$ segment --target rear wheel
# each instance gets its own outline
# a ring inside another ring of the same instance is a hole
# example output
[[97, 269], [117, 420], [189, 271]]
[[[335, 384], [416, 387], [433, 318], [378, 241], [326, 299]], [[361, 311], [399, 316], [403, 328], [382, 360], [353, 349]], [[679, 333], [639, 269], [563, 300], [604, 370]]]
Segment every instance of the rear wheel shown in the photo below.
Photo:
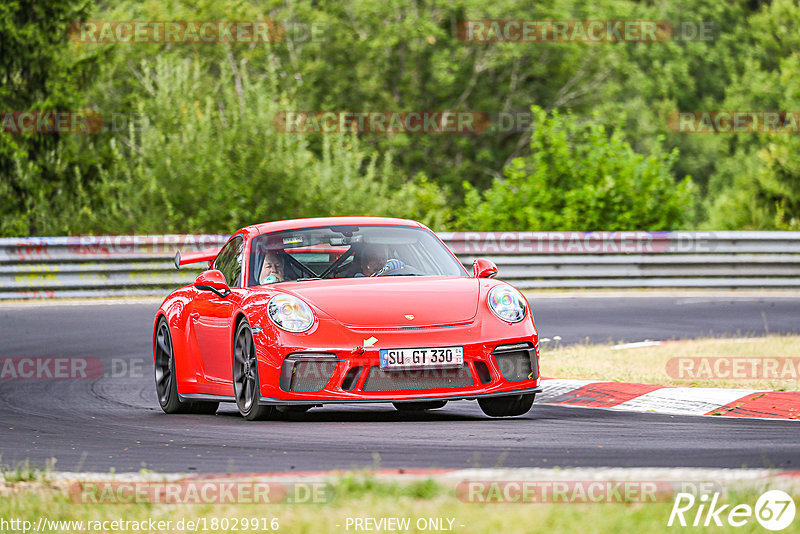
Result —
[[510, 417], [523, 415], [530, 411], [536, 394], [522, 394], [520, 395], [514, 395], [483, 398], [478, 399], [479, 406], [486, 415], [492, 417]]
[[447, 403], [447, 401], [416, 401], [414, 402], [401, 402], [393, 403], [394, 406], [398, 411], [405, 412], [421, 411], [437, 409], [444, 407]]
[[242, 319], [238, 326], [234, 344], [233, 373], [234, 392], [237, 406], [242, 416], [248, 420], [260, 420], [270, 418], [275, 412], [274, 407], [259, 405], [260, 391], [257, 362], [252, 331], [246, 319]]

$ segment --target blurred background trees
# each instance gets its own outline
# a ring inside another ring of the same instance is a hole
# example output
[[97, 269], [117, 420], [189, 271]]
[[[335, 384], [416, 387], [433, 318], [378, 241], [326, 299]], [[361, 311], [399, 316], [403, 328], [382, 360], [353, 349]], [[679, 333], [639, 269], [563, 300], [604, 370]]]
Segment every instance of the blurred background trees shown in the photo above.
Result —
[[[290, 217], [354, 214], [389, 215], [416, 218], [439, 230], [478, 229], [538, 230], [667, 229], [800, 229], [800, 140], [793, 134], [684, 134], [669, 130], [667, 117], [679, 110], [800, 110], [800, 8], [791, 0], [766, 2], [697, 0], [645, 3], [630, 0], [564, 1], [536, 5], [518, 0], [388, 1], [266, 1], [165, 0], [160, 2], [11, 0], [0, 6], [1, 111], [91, 109], [106, 118], [108, 129], [96, 134], [0, 134], [0, 234], [228, 232], [244, 224]], [[533, 120], [511, 129], [493, 128], [484, 134], [288, 134], [277, 131], [272, 120], [283, 110], [482, 110], [492, 116], [530, 113]], [[578, 20], [583, 19], [668, 20], [677, 30], [672, 40], [652, 43], [528, 43], [464, 42], [458, 38], [458, 22], [473, 19]], [[287, 26], [285, 38], [277, 43], [167, 43], [99, 44], [69, 42], [68, 24], [83, 20], [276, 20]], [[706, 41], [690, 34], [705, 22], [714, 29]]]
[[598, 121], [581, 122], [571, 114], [563, 118], [556, 110], [549, 117], [541, 108], [533, 107], [534, 122], [537, 126], [531, 137], [530, 155], [514, 159], [506, 168], [504, 180], [496, 180], [483, 194], [466, 181], [464, 186], [467, 191], [464, 209], [460, 211], [459, 227], [488, 231], [509, 231], [521, 228], [534, 231], [567, 230], [578, 228], [609, 228], [624, 230], [659, 228], [681, 229], [692, 226], [697, 202], [696, 187], [689, 177], [676, 184], [673, 177], [673, 168], [679, 152], [664, 153], [657, 143], [648, 155], [636, 153], [625, 139], [621, 126], [610, 132]]

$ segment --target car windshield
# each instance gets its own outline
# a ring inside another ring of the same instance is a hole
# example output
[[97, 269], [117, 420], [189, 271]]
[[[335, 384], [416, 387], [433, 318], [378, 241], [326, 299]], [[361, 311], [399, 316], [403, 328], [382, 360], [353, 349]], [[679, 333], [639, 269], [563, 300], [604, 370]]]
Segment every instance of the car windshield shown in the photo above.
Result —
[[297, 229], [261, 235], [253, 240], [250, 257], [250, 285], [255, 286], [287, 281], [341, 278], [392, 276], [468, 276], [465, 269], [430, 231], [422, 228], [386, 225], [347, 225], [339, 226]]

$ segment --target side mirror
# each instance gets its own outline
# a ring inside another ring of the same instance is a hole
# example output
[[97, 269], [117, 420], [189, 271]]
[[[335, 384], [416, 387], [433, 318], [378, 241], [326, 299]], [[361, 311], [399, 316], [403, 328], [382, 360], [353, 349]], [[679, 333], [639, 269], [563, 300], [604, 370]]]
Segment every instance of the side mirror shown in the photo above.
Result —
[[218, 270], [211, 269], [204, 272], [197, 276], [194, 285], [197, 289], [211, 291], [221, 298], [227, 297], [231, 292], [223, 274]]
[[498, 268], [493, 261], [483, 258], [474, 259], [473, 266], [473, 276], [476, 278], [489, 278], [494, 277], [498, 272]]

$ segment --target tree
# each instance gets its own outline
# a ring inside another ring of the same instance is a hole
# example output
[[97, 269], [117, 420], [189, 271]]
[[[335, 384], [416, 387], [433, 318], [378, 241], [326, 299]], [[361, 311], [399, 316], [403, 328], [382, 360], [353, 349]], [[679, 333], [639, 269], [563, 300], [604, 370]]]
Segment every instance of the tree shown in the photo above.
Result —
[[[77, 112], [85, 102], [80, 90], [93, 66], [93, 58], [78, 59], [70, 52], [67, 29], [72, 22], [85, 18], [89, 10], [88, 3], [82, 0], [68, 0], [57, 2], [46, 0], [13, 0], [0, 3], [0, 112], [43, 111]], [[44, 220], [52, 215], [55, 198], [78, 190], [74, 165], [85, 166], [80, 156], [65, 149], [63, 135], [58, 133], [42, 133], [24, 134], [0, 133], [0, 210], [0, 235], [24, 235], [41, 231]]]
[[[209, 76], [205, 64], [167, 55], [140, 63], [135, 74], [139, 93], [137, 115], [148, 118], [143, 127], [111, 141], [114, 155], [112, 164], [104, 169], [101, 184], [90, 197], [103, 200], [88, 206], [75, 222], [85, 231], [158, 233], [173, 232], [227, 232], [245, 225], [271, 220], [328, 215], [389, 215], [411, 217], [442, 227], [449, 219], [449, 209], [441, 190], [421, 175], [410, 181], [401, 178], [389, 154], [380, 154], [351, 134], [303, 134], [278, 132], [272, 123], [279, 111], [297, 107], [276, 85], [274, 72], [249, 73], [245, 60], [235, 64], [224, 60], [214, 66], [215, 76]], [[322, 154], [317, 154], [308, 147], [311, 137], [321, 140]]]
[[[797, 139], [798, 130], [790, 128], [784, 132], [744, 133], [726, 136], [731, 146], [730, 154], [718, 166], [712, 181], [712, 195], [708, 201], [709, 219], [705, 225], [713, 229], [752, 230], [800, 229], [800, 143]], [[743, 62], [746, 68], [729, 89], [722, 109], [747, 110], [784, 111], [796, 117], [800, 103], [800, 6], [790, 0], [775, 0], [747, 20], [750, 42]]]
[[693, 222], [696, 199], [696, 189], [689, 176], [676, 185], [672, 177], [672, 168], [678, 152], [664, 153], [658, 145], [647, 155], [635, 153], [618, 127], [609, 134], [603, 125], [595, 121], [583, 122], [573, 116], [554, 112], [549, 116], [540, 108], [534, 106], [535, 128], [530, 141], [531, 155], [515, 159], [506, 169], [505, 179], [498, 179], [482, 194], [467, 183], [466, 204], [459, 219], [459, 226], [465, 229], [482, 230], [660, 230], [684, 228]]

